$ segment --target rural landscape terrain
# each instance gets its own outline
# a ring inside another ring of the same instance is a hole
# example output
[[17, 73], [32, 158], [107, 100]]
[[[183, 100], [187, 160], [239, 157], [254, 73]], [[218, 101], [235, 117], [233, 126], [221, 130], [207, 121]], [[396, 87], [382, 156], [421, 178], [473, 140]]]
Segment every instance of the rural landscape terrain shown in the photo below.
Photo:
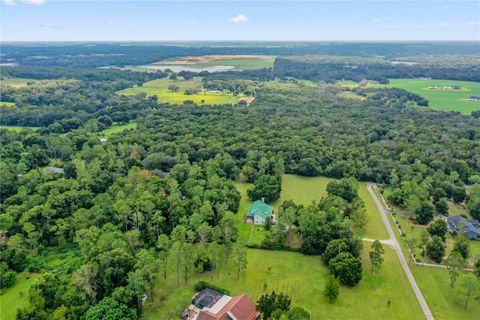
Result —
[[[48, 41], [2, 41], [0, 59], [0, 320], [220, 320], [424, 319], [467, 320], [480, 318], [480, 46], [478, 41], [234, 41], [229, 41]], [[18, 10], [48, 7], [43, 1], [3, 1], [2, 10]], [[40, 35], [44, 28], [53, 34], [72, 31], [51, 23], [36, 27], [33, 21], [27, 31]], [[241, 13], [227, 21], [236, 28], [247, 26], [251, 19]], [[186, 19], [173, 26], [194, 29], [200, 22]], [[11, 39], [17, 34], [11, 28], [1, 33]], [[103, 33], [114, 23], [105, 18]], [[297, 29], [284, 27], [285, 37]], [[139, 9], [130, 3], [125, 13]]]

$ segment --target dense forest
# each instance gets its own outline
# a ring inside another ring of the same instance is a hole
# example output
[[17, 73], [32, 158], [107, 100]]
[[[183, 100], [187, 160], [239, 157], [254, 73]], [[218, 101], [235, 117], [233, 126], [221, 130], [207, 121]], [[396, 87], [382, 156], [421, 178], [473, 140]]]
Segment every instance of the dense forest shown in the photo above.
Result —
[[[282, 175], [288, 173], [304, 176], [325, 176], [339, 179], [327, 185], [328, 196], [307, 207], [287, 201], [281, 205], [281, 227], [269, 229], [261, 248], [296, 250], [308, 255], [320, 255], [343, 285], [354, 286], [361, 280], [360, 243], [352, 231], [366, 207], [357, 194], [358, 181], [376, 182], [391, 187], [390, 201], [414, 213], [418, 223], [425, 224], [431, 221], [435, 212], [445, 211], [445, 200], [468, 204], [472, 216], [480, 218], [480, 192], [466, 193], [466, 186], [480, 183], [480, 119], [453, 112], [441, 112], [425, 108], [427, 100], [406, 90], [391, 88], [348, 88], [326, 83], [336, 79], [361, 80], [400, 76], [455, 75], [448, 67], [431, 67], [413, 75], [408, 67], [393, 66], [375, 58], [361, 59], [365, 64], [353, 69], [331, 61], [319, 65], [297, 59], [278, 58], [274, 68], [234, 73], [202, 74], [204, 88], [255, 95], [252, 105], [197, 106], [192, 103], [173, 105], [159, 102], [157, 96], [122, 96], [117, 91], [155, 79], [173, 76], [165, 72], [147, 73], [111, 69], [79, 68], [85, 66], [150, 62], [149, 53], [158, 60], [160, 47], [146, 45], [142, 56], [135, 54], [139, 46], [122, 47], [123, 56], [114, 45], [100, 44], [96, 46], [25, 47], [17, 54], [15, 45], [5, 46], [5, 55], [24, 65], [36, 65], [32, 55], [48, 54], [65, 56], [42, 61], [42, 66], [2, 67], [2, 78], [19, 77], [40, 80], [21, 88], [2, 87], [1, 101], [14, 102], [15, 106], [1, 107], [1, 125], [36, 126], [39, 130], [0, 131], [0, 210], [1, 262], [2, 286], [12, 285], [16, 273], [26, 270], [44, 274], [30, 292], [30, 305], [18, 312], [17, 319], [97, 319], [103, 308], [112, 308], [132, 320], [141, 314], [145, 294], [153, 298], [156, 277], [167, 276], [168, 264], [173, 261], [177, 283], [187, 283], [194, 271], [204, 271], [216, 265], [217, 260], [243, 256], [235, 214], [239, 209], [240, 195], [233, 181], [238, 180], [253, 183], [247, 194], [253, 199], [279, 199]], [[323, 51], [349, 52], [361, 48], [365, 54], [394, 48], [395, 44], [367, 45], [337, 45]], [[319, 48], [312, 44], [298, 48], [233, 48], [232, 53], [273, 53], [291, 51], [298, 53]], [[103, 138], [101, 131], [113, 125], [135, 121], [138, 127]], [[442, 44], [431, 44], [427, 47], [403, 46], [403, 55], [442, 50]], [[287, 226], [295, 226], [296, 236], [302, 239], [300, 247], [290, 247], [285, 243]], [[457, 67], [458, 78], [478, 80], [478, 69]], [[449, 47], [451, 51], [470, 54], [471, 45]], [[72, 51], [79, 55], [90, 54], [73, 64], [69, 57]], [[193, 49], [179, 47], [166, 52], [177, 55]], [[302, 82], [288, 77], [326, 81], [322, 82]], [[95, 55], [108, 49], [113, 54], [107, 57]], [[209, 54], [225, 51], [221, 47], [210, 49]], [[191, 73], [180, 73], [174, 77], [193, 77]], [[192, 51], [196, 54], [207, 53], [200, 47]], [[64, 263], [52, 263], [60, 258]]]
[[292, 56], [290, 57], [280, 57], [276, 59], [274, 67], [274, 75], [278, 77], [290, 77], [318, 81], [334, 82], [337, 80], [350, 80], [358, 82], [364, 79], [369, 79], [377, 81], [381, 83], [388, 83], [388, 79], [407, 78], [426, 78], [460, 80], [469, 81], [480, 81], [480, 63], [472, 57], [467, 64], [452, 63], [451, 59], [440, 59], [437, 57], [430, 57], [426, 59], [419, 60], [418, 58], [410, 61], [406, 57], [404, 62], [399, 62], [395, 63], [391, 61], [377, 58], [342, 57], [322, 56]]

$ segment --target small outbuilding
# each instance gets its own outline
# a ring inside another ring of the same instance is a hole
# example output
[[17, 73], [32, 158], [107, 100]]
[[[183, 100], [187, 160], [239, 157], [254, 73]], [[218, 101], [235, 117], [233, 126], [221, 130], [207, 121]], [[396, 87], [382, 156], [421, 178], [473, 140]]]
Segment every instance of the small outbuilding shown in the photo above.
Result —
[[246, 223], [252, 223], [256, 225], [264, 225], [267, 220], [268, 219], [273, 222], [275, 217], [273, 211], [273, 207], [267, 204], [261, 200], [257, 200], [250, 206], [247, 212], [246, 217]]

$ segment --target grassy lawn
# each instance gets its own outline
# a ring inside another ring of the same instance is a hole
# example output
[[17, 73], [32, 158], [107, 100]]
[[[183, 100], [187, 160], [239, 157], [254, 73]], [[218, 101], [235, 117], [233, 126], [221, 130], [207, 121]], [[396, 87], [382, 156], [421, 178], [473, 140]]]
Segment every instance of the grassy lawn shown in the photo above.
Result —
[[[364, 267], [364, 277], [360, 284], [353, 288], [342, 287], [339, 299], [333, 304], [328, 304], [322, 297], [322, 292], [329, 272], [317, 256], [305, 256], [298, 253], [252, 249], [248, 249], [248, 266], [244, 275], [237, 282], [233, 266], [227, 266], [222, 270], [218, 279], [210, 274], [197, 274], [189, 281], [189, 285], [176, 288], [175, 272], [171, 272], [167, 281], [159, 280], [156, 296], [153, 302], [147, 303], [144, 314], [144, 319], [175, 319], [182, 310], [188, 306], [194, 293], [193, 284], [200, 279], [204, 279], [227, 289], [234, 295], [247, 293], [255, 302], [263, 293], [273, 291], [287, 293], [292, 299], [292, 304], [304, 307], [312, 313], [312, 319], [422, 319], [422, 314], [407, 280], [402, 271], [395, 252], [386, 247], [385, 262], [380, 272], [371, 274], [365, 252], [363, 257]], [[388, 300], [392, 301], [390, 307], [386, 306]]]
[[[141, 86], [129, 88], [118, 92], [121, 94], [128, 95], [133, 95], [141, 93], [145, 93], [149, 96], [156, 95], [159, 99], [159, 101], [166, 102], [173, 104], [183, 104], [184, 101], [191, 100], [200, 105], [204, 105], [209, 104], [213, 105], [228, 104], [236, 104], [242, 95], [235, 96], [229, 93], [216, 93], [201, 89], [200, 93], [191, 95], [185, 95], [184, 91], [189, 88], [202, 88], [202, 80], [200, 77], [196, 77], [190, 80], [184, 80], [180, 78], [176, 80], [172, 80], [168, 78], [154, 80], [145, 83]], [[173, 92], [168, 89], [169, 85], [176, 85], [180, 88], [177, 92]]]
[[368, 223], [364, 228], [355, 230], [357, 234], [361, 237], [365, 237], [380, 240], [389, 238], [378, 209], [373, 199], [368, 192], [366, 184], [362, 183], [361, 182], [359, 190], [359, 195], [361, 199], [365, 202], [366, 207], [366, 211], [368, 218]]
[[[394, 87], [402, 88], [422, 96], [429, 101], [429, 106], [435, 109], [449, 111], [458, 111], [465, 114], [469, 114], [473, 111], [480, 109], [480, 102], [474, 101], [467, 101], [464, 99], [473, 96], [480, 96], [480, 83], [464, 81], [436, 80], [401, 79], [400, 79], [391, 79], [389, 86]], [[460, 86], [459, 90], [444, 89], [450, 86]], [[431, 89], [428, 87], [436, 87], [435, 89]]]
[[27, 306], [29, 302], [28, 295], [29, 288], [35, 283], [39, 276], [38, 274], [32, 274], [26, 272], [18, 273], [15, 284], [13, 287], [3, 290], [0, 295], [0, 320], [15, 320], [16, 310]]
[[415, 278], [427, 301], [432, 312], [436, 319], [454, 320], [455, 319], [478, 319], [480, 312], [480, 306], [479, 302], [472, 299], [469, 304], [468, 310], [464, 310], [464, 299], [457, 293], [456, 289], [451, 288], [448, 270], [422, 267], [415, 267], [413, 271]]
[[1, 125], [0, 124], [0, 129], [4, 129], [14, 131], [19, 132], [23, 130], [35, 130], [39, 129], [39, 127], [35, 127], [19, 126]]
[[131, 123], [123, 124], [115, 124], [108, 128], [102, 131], [101, 130], [101, 135], [107, 137], [111, 136], [112, 135], [123, 131], [129, 129], [134, 129], [137, 127], [137, 123], [135, 122], [129, 122]]

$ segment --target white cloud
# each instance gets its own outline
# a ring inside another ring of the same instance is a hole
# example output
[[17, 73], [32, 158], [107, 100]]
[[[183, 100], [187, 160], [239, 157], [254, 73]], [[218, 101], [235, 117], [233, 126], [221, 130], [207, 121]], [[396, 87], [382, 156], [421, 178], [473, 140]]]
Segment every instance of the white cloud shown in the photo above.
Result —
[[36, 5], [40, 5], [44, 3], [46, 1], [44, 0], [22, 0], [23, 2], [23, 3], [27, 4]]
[[238, 14], [238, 15], [230, 19], [230, 21], [236, 24], [244, 23], [248, 21], [249, 21], [248, 17], [242, 14]]
[[4, 6], [11, 6], [15, 5], [15, 0], [3, 0], [2, 3]]

